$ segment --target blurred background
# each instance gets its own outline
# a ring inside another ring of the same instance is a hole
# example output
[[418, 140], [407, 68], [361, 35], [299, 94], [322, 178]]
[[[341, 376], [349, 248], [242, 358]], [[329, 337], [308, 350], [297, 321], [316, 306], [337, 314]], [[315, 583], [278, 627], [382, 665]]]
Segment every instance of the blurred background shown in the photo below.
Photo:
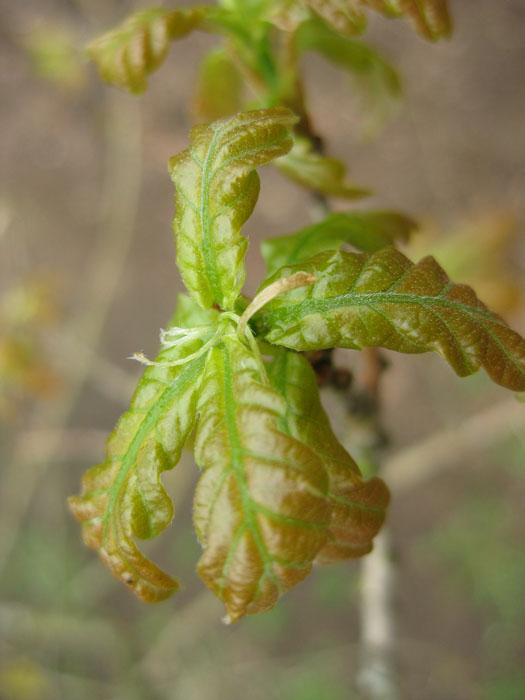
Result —
[[[198, 475], [189, 453], [165, 481], [176, 506], [176, 520], [157, 542], [143, 547], [181, 580], [184, 589], [166, 603], [150, 607], [137, 601], [81, 543], [80, 528], [68, 511], [65, 498], [78, 490], [82, 472], [103, 459], [104, 441], [128, 403], [141, 368], [128, 358], [135, 350], [155, 355], [159, 328], [166, 324], [182, 284], [175, 266], [172, 232], [173, 194], [166, 160], [187, 146], [195, 77], [200, 58], [217, 39], [198, 33], [175, 45], [143, 98], [134, 98], [103, 85], [82, 52], [85, 42], [119, 22], [131, 10], [152, 4], [132, 0], [0, 0], [0, 700], [218, 700], [250, 697], [263, 700], [342, 700], [362, 697], [356, 686], [361, 660], [359, 640], [363, 613], [361, 564], [352, 562], [315, 570], [308, 580], [286, 595], [273, 611], [224, 627], [221, 606], [195, 575], [199, 549], [191, 524], [191, 495]], [[460, 381], [436, 355], [407, 357], [385, 352], [390, 366], [383, 379], [382, 422], [391, 440], [380, 457], [394, 496], [389, 518], [393, 573], [391, 614], [396, 626], [391, 660], [397, 671], [398, 697], [419, 700], [522, 700], [525, 696], [525, 470], [525, 409], [481, 374]], [[408, 249], [413, 258], [434, 252], [453, 280], [473, 283], [481, 298], [525, 333], [525, 80], [525, 3], [521, 0], [451, 0], [455, 29], [451, 40], [431, 46], [402, 23], [371, 15], [367, 39], [398, 67], [404, 86], [403, 104], [395, 116], [374, 130], [344, 75], [314, 56], [305, 61], [309, 101], [316, 129], [326, 136], [328, 150], [346, 162], [353, 180], [374, 190], [374, 197], [359, 206], [402, 210], [423, 225]], [[264, 272], [258, 245], [264, 236], [293, 232], [308, 223], [312, 207], [307, 195], [270, 168], [263, 171], [260, 202], [245, 230], [250, 239], [247, 292], [254, 293]], [[339, 361], [358, 366], [349, 351]]]

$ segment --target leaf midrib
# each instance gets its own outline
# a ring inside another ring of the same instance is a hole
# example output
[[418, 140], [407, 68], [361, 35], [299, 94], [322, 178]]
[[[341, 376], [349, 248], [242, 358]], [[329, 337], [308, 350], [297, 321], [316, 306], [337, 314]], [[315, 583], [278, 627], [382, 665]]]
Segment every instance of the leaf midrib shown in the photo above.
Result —
[[213, 178], [213, 173], [211, 169], [215, 155], [219, 139], [223, 130], [222, 128], [214, 129], [213, 136], [208, 149], [205, 160], [202, 166], [201, 198], [199, 210], [199, 214], [201, 223], [203, 254], [206, 269], [206, 273], [215, 299], [218, 303], [222, 303], [222, 288], [216, 264], [215, 252], [211, 238], [211, 225], [209, 211], [210, 207], [209, 196], [210, 185]]
[[[253, 500], [250, 495], [243, 464], [244, 452], [238, 431], [235, 410], [236, 403], [233, 386], [233, 373], [230, 352], [224, 343], [220, 346], [223, 360], [223, 378], [225, 413], [226, 423], [231, 453], [231, 466], [234, 472], [240, 491], [243, 516], [243, 522], [240, 527], [247, 527], [252, 536], [264, 566], [264, 571], [269, 573], [278, 589], [282, 587], [271, 567], [272, 559], [268, 552], [256, 518], [257, 509]], [[230, 550], [228, 557], [230, 561], [233, 555]], [[227, 572], [223, 569], [223, 577], [225, 578]], [[234, 536], [234, 542], [240, 540]], [[220, 584], [224, 587], [224, 581]]]
[[121, 459], [121, 465], [117, 477], [108, 491], [110, 496], [103, 516], [104, 526], [102, 537], [102, 547], [105, 546], [110, 521], [115, 518], [116, 510], [115, 505], [121, 493], [122, 487], [131, 469], [136, 463], [137, 454], [147, 435], [155, 427], [166, 408], [197, 376], [203, 370], [206, 359], [205, 355], [192, 361], [162, 393], [147, 413]]
[[309, 298], [293, 304], [281, 306], [264, 314], [264, 325], [270, 331], [268, 327], [280, 323], [298, 322], [311, 315], [327, 313], [340, 308], [355, 306], [372, 306], [376, 304], [412, 304], [425, 307], [438, 306], [451, 309], [492, 322], [507, 328], [506, 324], [490, 312], [441, 297], [429, 295], [406, 294], [383, 292], [375, 292], [373, 293], [347, 293], [323, 299], [315, 299]]

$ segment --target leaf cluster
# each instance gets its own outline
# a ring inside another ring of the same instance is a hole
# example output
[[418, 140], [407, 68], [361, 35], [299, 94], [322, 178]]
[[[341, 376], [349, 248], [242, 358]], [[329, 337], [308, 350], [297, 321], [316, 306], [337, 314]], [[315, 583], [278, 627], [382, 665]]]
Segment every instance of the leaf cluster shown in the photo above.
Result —
[[318, 137], [313, 133], [307, 109], [301, 59], [307, 52], [315, 52], [347, 73], [361, 96], [369, 130], [374, 129], [397, 107], [401, 90], [398, 75], [389, 62], [374, 49], [356, 38], [366, 27], [367, 10], [375, 10], [387, 17], [403, 17], [409, 19], [417, 31], [427, 39], [435, 40], [448, 35], [451, 26], [445, 0], [290, 0], [220, 0], [217, 5], [183, 9], [157, 8], [138, 11], [126, 18], [119, 26], [93, 41], [87, 49], [104, 81], [138, 95], [146, 89], [148, 76], [159, 68], [165, 59], [172, 41], [182, 39], [192, 32], [198, 30], [216, 35], [222, 43], [202, 60], [192, 107], [197, 121], [210, 122], [243, 110], [287, 106], [300, 118], [296, 128], [297, 138], [293, 149], [275, 163], [284, 174], [302, 185], [327, 195], [352, 199], [366, 196], [367, 190], [346, 181], [345, 165], [337, 159], [321, 153]]
[[176, 466], [184, 445], [192, 445], [201, 474], [194, 497], [194, 526], [203, 550], [197, 569], [205, 584], [225, 603], [228, 622], [272, 608], [279, 596], [305, 578], [313, 566], [367, 554], [383, 522], [390, 495], [381, 478], [364, 481], [355, 462], [335, 437], [320, 401], [315, 373], [303, 353], [338, 347], [356, 349], [379, 347], [406, 353], [437, 352], [462, 377], [484, 368], [494, 381], [514, 391], [525, 391], [525, 341], [477, 298], [471, 287], [451, 282], [437, 262], [429, 256], [414, 265], [399, 249], [417, 227], [413, 220], [399, 212], [364, 210], [331, 214], [318, 223], [261, 244], [268, 272], [253, 300], [243, 295], [247, 241], [241, 229], [253, 211], [260, 189], [257, 167], [273, 162], [289, 178], [321, 195], [351, 200], [366, 196], [369, 191], [348, 181], [344, 163], [326, 155], [311, 126], [304, 95], [300, 57], [312, 50], [351, 74], [377, 106], [396, 100], [401, 87], [395, 70], [375, 50], [355, 38], [365, 29], [368, 9], [390, 17], [406, 17], [427, 40], [448, 35], [451, 23], [443, 0], [224, 0], [213, 7], [141, 10], [90, 45], [89, 52], [105, 81], [137, 94], [145, 90], [148, 76], [163, 63], [171, 41], [198, 29], [221, 36], [222, 45], [203, 59], [194, 100], [195, 115], [206, 122], [192, 129], [190, 147], [170, 160], [170, 173], [176, 189], [174, 229], [178, 266], [189, 295], [180, 295], [172, 326], [161, 333], [161, 352], [154, 362], [137, 355], [147, 366], [130, 405], [107, 442], [106, 460], [86, 473], [81, 494], [70, 499], [71, 510], [82, 523], [85, 543], [97, 550], [112, 571], [145, 601], [161, 601], [175, 591], [179, 583], [139, 552], [134, 538], [153, 538], [165, 529], [173, 517], [173, 506], [161, 482], [162, 473]]
[[[107, 443], [106, 461], [86, 473], [81, 494], [70, 499], [71, 508], [83, 525], [84, 541], [99, 552], [112, 571], [145, 601], [160, 601], [176, 590], [178, 583], [141, 554], [133, 539], [157, 536], [172, 520], [172, 504], [161, 483], [161, 473], [174, 467], [190, 437], [201, 474], [194, 497], [194, 524], [203, 552], [197, 568], [202, 580], [226, 605], [228, 622], [272, 608], [279, 596], [305, 578], [314, 565], [367, 554], [383, 521], [389, 498], [387, 487], [378, 477], [364, 482], [356, 464], [336, 438], [320, 402], [315, 374], [302, 352], [327, 348], [383, 347], [406, 353], [438, 352], [461, 377], [484, 367], [495, 382], [514, 391], [525, 391], [525, 340], [480, 302], [469, 287], [452, 283], [432, 257], [413, 265], [392, 243], [406, 238], [415, 226], [411, 219], [392, 212], [363, 212], [332, 215], [314, 226], [263, 243], [269, 273], [253, 301], [242, 296], [247, 242], [240, 230], [254, 208], [260, 188], [256, 167], [285, 156], [293, 147], [292, 130], [298, 118], [287, 108], [280, 107], [245, 112], [192, 129], [190, 148], [170, 160], [170, 170], [176, 189], [175, 235], [178, 265], [190, 296], [181, 296], [173, 326], [162, 333], [162, 352], [146, 369], [130, 405]], [[362, 252], [340, 251], [342, 244], [350, 244]]]

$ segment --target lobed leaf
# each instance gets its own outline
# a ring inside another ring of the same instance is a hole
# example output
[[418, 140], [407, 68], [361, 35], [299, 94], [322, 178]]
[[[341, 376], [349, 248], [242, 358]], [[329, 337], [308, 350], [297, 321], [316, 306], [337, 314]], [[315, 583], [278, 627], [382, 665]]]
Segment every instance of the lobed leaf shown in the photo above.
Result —
[[213, 121], [240, 111], [242, 107], [243, 87], [242, 77], [237, 68], [226, 52], [220, 49], [206, 55], [201, 63], [193, 103], [193, 111], [197, 121]]
[[320, 54], [330, 62], [348, 72], [353, 79], [354, 86], [362, 102], [361, 110], [367, 121], [368, 133], [376, 128], [398, 109], [401, 95], [401, 84], [397, 73], [391, 64], [371, 47], [358, 41], [341, 36], [321, 21], [312, 19], [302, 23], [297, 30], [297, 48], [299, 52], [314, 51]]
[[450, 35], [452, 29], [452, 25], [447, 5], [447, 0], [358, 0], [363, 4], [376, 10], [389, 17], [407, 17], [412, 23], [416, 31], [427, 39], [434, 41]]
[[[182, 449], [195, 421], [197, 396], [205, 363], [204, 355], [182, 366], [168, 367], [150, 366], [145, 372], [137, 387], [129, 411], [122, 416], [107, 442], [105, 462], [88, 470], [83, 479], [82, 494], [68, 499], [71, 509], [78, 520], [83, 523], [83, 539], [88, 546], [96, 550], [115, 576], [122, 580], [145, 602], [156, 602], [164, 599], [178, 589], [178, 583], [144, 556], [137, 548], [132, 536], [144, 539], [157, 536], [169, 523], [173, 515], [173, 506], [160, 480], [163, 471], [171, 469], [177, 464]], [[195, 351], [203, 344], [198, 339], [180, 348], [169, 348], [160, 353], [158, 361], [172, 361], [186, 356]]]
[[232, 13], [241, 17], [248, 26], [252, 23], [265, 17], [268, 13], [272, 11], [275, 4], [275, 0], [219, 0], [219, 4], [224, 8]]
[[452, 26], [446, 0], [300, 0], [303, 4], [309, 7], [333, 29], [341, 34], [349, 36], [362, 32], [366, 26], [366, 17], [363, 11], [363, 7], [371, 8], [390, 18], [404, 17], [410, 20], [417, 32], [425, 38], [434, 41], [447, 36], [451, 33]]
[[289, 178], [308, 188], [326, 195], [348, 199], [362, 198], [369, 194], [369, 190], [361, 188], [345, 180], [346, 174], [346, 166], [336, 158], [329, 157], [315, 151], [312, 142], [305, 138], [296, 137], [294, 145], [290, 152], [276, 161], [277, 167]]
[[460, 376], [470, 375], [483, 367], [495, 382], [514, 391], [523, 391], [525, 387], [525, 340], [480, 301], [470, 287], [452, 282], [432, 257], [423, 258], [416, 266], [400, 252], [392, 248], [385, 248], [372, 255], [329, 251], [321, 253], [305, 262], [282, 268], [265, 282], [265, 287], [277, 279], [302, 271], [315, 275], [318, 281], [312, 285], [294, 290], [272, 300], [253, 320], [267, 341], [301, 351], [335, 347], [355, 348], [382, 347], [407, 353], [438, 352]]
[[312, 10], [337, 32], [346, 36], [350, 36], [362, 33], [366, 27], [366, 17], [359, 5], [359, 0], [303, 0], [304, 4]]
[[180, 292], [177, 297], [177, 302], [175, 311], [170, 321], [170, 326], [174, 326], [184, 328], [192, 328], [196, 326], [202, 326], [215, 323], [219, 320], [219, 311], [213, 308], [207, 309], [203, 309], [193, 298], [188, 295]]
[[286, 413], [279, 420], [279, 428], [306, 445], [320, 458], [329, 476], [330, 482], [329, 496], [332, 507], [330, 530], [332, 537], [319, 552], [316, 558], [317, 563], [326, 564], [342, 559], [361, 556], [372, 550], [372, 540], [382, 526], [389, 500], [389, 492], [383, 481], [376, 477], [367, 482], [363, 481], [356, 463], [339, 442], [333, 432], [328, 418], [321, 404], [315, 374], [309, 362], [302, 356], [292, 351], [281, 349], [268, 366], [268, 374], [272, 384], [286, 401]]
[[453, 279], [461, 279], [476, 290], [480, 299], [498, 313], [503, 314], [515, 310], [522, 300], [525, 290], [525, 278], [519, 272], [511, 259], [513, 249], [519, 230], [516, 220], [506, 212], [484, 212], [476, 216], [471, 215], [444, 231], [428, 227], [422, 230], [416, 239], [411, 240], [408, 255], [418, 258], [431, 253]]
[[205, 125], [192, 128], [190, 148], [170, 160], [171, 175], [176, 187], [176, 215], [173, 223], [177, 247], [177, 262], [188, 291], [203, 308], [209, 308], [215, 303], [225, 309], [231, 309], [245, 279], [244, 258], [248, 242], [241, 234], [241, 227], [251, 214], [259, 194], [259, 178], [254, 169], [286, 153], [292, 146], [290, 129], [297, 119], [286, 107], [246, 112]]
[[319, 458], [305, 445], [279, 429], [279, 421], [285, 416], [286, 408], [280, 395], [265, 382], [255, 357], [236, 336], [225, 336], [221, 345], [212, 350], [209, 355], [198, 407], [200, 418], [195, 441], [195, 458], [203, 472], [195, 492], [194, 521], [196, 530], [204, 549], [198, 565], [198, 573], [206, 584], [226, 604], [228, 622], [234, 622], [243, 616], [271, 609], [280, 595], [306, 577], [316, 556], [327, 541], [331, 509], [328, 497], [328, 476]]
[[179, 9], [170, 10], [161, 8], [137, 11], [128, 17], [117, 27], [91, 42], [87, 49], [89, 55], [96, 65], [104, 81], [137, 94], [143, 92], [147, 86], [147, 75], [156, 70], [163, 62], [168, 51], [170, 41], [184, 37], [204, 23], [208, 12], [207, 8]]
[[341, 212], [332, 214], [320, 222], [304, 228], [296, 233], [264, 240], [261, 245], [262, 254], [267, 264], [268, 273], [271, 274], [284, 265], [294, 264], [326, 250], [339, 249], [345, 242], [362, 251], [372, 253], [397, 241], [405, 242], [417, 227], [416, 222], [403, 214], [387, 211], [356, 211], [345, 213]]

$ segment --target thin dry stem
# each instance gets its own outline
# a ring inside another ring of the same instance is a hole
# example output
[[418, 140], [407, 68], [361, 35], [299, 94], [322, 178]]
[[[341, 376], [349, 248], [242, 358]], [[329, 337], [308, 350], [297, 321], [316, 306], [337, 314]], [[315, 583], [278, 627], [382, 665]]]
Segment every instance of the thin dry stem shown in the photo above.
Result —
[[248, 306], [243, 313], [239, 321], [238, 328], [239, 335], [243, 338], [245, 337], [247, 324], [252, 316], [273, 299], [287, 292], [300, 287], [311, 285], [317, 281], [317, 276], [304, 272], [298, 272], [290, 276], [280, 279], [271, 284], [259, 293]]

